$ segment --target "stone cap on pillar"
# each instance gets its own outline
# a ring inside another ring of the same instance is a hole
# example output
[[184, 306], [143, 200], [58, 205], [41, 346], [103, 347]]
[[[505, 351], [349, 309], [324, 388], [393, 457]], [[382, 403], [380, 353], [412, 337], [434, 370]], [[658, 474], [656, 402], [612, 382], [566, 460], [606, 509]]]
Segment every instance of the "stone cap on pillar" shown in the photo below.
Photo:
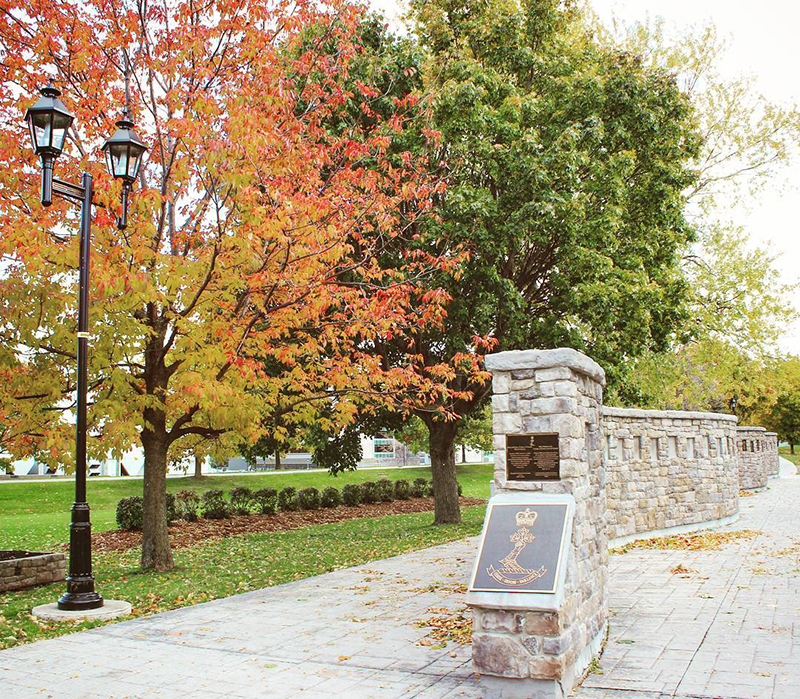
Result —
[[746, 432], [761, 432], [766, 433], [766, 429], [764, 427], [756, 426], [737, 426], [737, 431]]
[[605, 387], [605, 373], [601, 366], [587, 356], [571, 348], [559, 348], [546, 350], [517, 350], [507, 351], [486, 355], [484, 360], [486, 369], [490, 371], [510, 371], [528, 369], [541, 370], [559, 367], [566, 367], [589, 377]]

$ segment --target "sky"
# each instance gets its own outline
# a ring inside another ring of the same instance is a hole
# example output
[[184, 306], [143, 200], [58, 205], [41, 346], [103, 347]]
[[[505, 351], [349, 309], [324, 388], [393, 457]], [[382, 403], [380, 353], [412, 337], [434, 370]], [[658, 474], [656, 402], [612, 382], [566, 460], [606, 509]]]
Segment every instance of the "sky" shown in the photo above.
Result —
[[[783, 0], [760, 0], [757, 4], [744, 0], [590, 0], [591, 5], [602, 21], [609, 23], [615, 17], [627, 23], [659, 16], [677, 29], [714, 22], [720, 36], [729, 38], [729, 48], [720, 67], [723, 74], [732, 77], [745, 74], [755, 76], [759, 90], [771, 101], [787, 104], [800, 103], [800, 42], [797, 37], [797, 29], [800, 25], [800, 3]], [[798, 283], [800, 277], [800, 161], [786, 171], [785, 176], [766, 188], [753, 200], [735, 211], [735, 218], [750, 234], [752, 243], [766, 249], [776, 257], [775, 266], [783, 283]], [[776, 343], [782, 351], [800, 355], [800, 321], [796, 321]], [[397, 19], [403, 11], [401, 3], [396, 0], [369, 0], [373, 8], [382, 10], [390, 19]], [[793, 296], [794, 305], [800, 310], [800, 288]]]

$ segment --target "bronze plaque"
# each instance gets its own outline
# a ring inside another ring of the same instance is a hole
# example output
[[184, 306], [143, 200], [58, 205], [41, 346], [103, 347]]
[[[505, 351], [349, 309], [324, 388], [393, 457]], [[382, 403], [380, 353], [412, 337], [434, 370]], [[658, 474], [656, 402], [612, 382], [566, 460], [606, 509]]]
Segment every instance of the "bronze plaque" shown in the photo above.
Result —
[[506, 435], [506, 476], [508, 481], [549, 480], [560, 480], [560, 468], [559, 437], [557, 433], [544, 433], [525, 435]]
[[569, 505], [565, 503], [514, 504], [500, 503], [489, 503], [487, 518], [470, 587], [474, 592], [516, 592], [555, 593], [562, 560], [562, 542], [567, 534], [568, 511]]

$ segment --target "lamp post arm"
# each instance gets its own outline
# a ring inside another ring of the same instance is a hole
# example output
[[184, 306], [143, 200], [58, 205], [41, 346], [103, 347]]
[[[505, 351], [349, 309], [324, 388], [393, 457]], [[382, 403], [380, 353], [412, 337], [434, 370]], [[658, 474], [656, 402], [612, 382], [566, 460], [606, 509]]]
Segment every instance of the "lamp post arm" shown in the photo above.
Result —
[[[63, 199], [82, 206], [85, 202], [86, 192], [85, 186], [81, 185], [77, 185], [52, 177], [52, 193], [57, 195]], [[91, 200], [91, 204], [105, 208], [103, 204]]]

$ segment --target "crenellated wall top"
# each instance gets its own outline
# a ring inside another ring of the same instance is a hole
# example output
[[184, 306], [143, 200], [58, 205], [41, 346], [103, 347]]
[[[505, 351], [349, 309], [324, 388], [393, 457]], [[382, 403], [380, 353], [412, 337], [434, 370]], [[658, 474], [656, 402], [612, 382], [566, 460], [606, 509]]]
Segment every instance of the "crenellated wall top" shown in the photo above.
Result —
[[667, 410], [653, 410], [633, 408], [622, 408], [607, 406], [602, 406], [602, 415], [609, 417], [648, 419], [677, 419], [694, 420], [717, 421], [736, 423], [738, 418], [734, 415], [719, 413], [687, 411]]

